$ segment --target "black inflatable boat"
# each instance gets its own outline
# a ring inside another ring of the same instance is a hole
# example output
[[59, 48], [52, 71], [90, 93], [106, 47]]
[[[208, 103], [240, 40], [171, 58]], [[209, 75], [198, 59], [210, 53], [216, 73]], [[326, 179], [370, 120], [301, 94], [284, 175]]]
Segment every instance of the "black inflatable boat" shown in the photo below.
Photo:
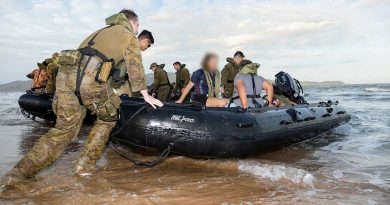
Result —
[[[55, 121], [56, 117], [52, 109], [53, 96], [52, 94], [42, 93], [35, 93], [31, 91], [26, 91], [26, 93], [20, 96], [18, 100], [18, 103], [21, 109], [21, 111], [25, 117], [30, 118], [34, 120], [36, 119], [36, 117], [49, 121]], [[91, 115], [88, 111], [85, 119], [84, 122], [90, 124], [94, 122], [97, 116]]]
[[255, 109], [243, 111], [239, 108], [207, 108], [194, 104], [178, 104], [166, 103], [163, 108], [154, 109], [149, 106], [141, 99], [122, 96], [122, 101], [119, 120], [112, 134], [111, 139], [122, 144], [135, 146], [156, 148], [162, 151], [169, 147], [172, 152], [183, 155], [195, 157], [242, 157], [255, 154], [270, 149], [312, 138], [350, 120], [350, 116], [342, 107], [338, 106], [338, 102], [322, 102], [314, 104]]
[[53, 95], [45, 93], [37, 94], [39, 93], [34, 93], [31, 91], [27, 91], [26, 94], [21, 95], [18, 100], [18, 103], [21, 109], [21, 111], [26, 117], [35, 119], [35, 117], [38, 117], [45, 120], [51, 121], [55, 121], [56, 117], [52, 109]]
[[[118, 123], [111, 136], [111, 140], [126, 145], [141, 147], [156, 148], [162, 151], [170, 147], [170, 151], [182, 155], [197, 157], [242, 157], [262, 152], [271, 148], [275, 148], [314, 137], [331, 129], [344, 122], [349, 121], [350, 117], [342, 107], [338, 106], [338, 102], [322, 102], [314, 104], [307, 104], [270, 108], [252, 109], [244, 112], [239, 108], [205, 108], [196, 104], [180, 104], [166, 103], [164, 107], [156, 109], [152, 108], [141, 99], [122, 96], [122, 101]], [[52, 121], [56, 119], [51, 107], [53, 95], [37, 94], [29, 92], [20, 97], [19, 104], [24, 114]], [[93, 118], [90, 114], [88, 118]]]

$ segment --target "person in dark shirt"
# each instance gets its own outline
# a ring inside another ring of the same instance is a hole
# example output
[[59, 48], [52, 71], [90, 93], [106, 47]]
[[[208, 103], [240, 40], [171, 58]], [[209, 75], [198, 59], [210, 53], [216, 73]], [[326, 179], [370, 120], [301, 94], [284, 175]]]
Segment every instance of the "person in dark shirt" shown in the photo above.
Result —
[[191, 77], [191, 80], [186, 87], [185, 87], [179, 100], [176, 101], [176, 103], [182, 103], [185, 98], [189, 93], [194, 86], [194, 93], [191, 99], [193, 101], [199, 102], [203, 105], [210, 107], [224, 107], [229, 103], [229, 99], [219, 98], [221, 81], [220, 77], [220, 73], [218, 69], [218, 58], [216, 54], [211, 53], [207, 53], [203, 59], [202, 64], [201, 62], [202, 67], [194, 72]]

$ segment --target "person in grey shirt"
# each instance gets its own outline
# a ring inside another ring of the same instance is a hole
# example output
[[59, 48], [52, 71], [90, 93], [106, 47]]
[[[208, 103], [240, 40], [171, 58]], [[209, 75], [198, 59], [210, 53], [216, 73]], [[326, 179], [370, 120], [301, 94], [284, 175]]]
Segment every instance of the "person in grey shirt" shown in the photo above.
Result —
[[236, 105], [246, 109], [249, 107], [264, 107], [264, 101], [261, 96], [262, 90], [266, 90], [267, 98], [268, 102], [269, 102], [268, 106], [271, 107], [273, 106], [272, 102], [273, 96], [273, 88], [272, 84], [259, 75], [257, 75], [257, 71], [261, 64], [253, 63], [249, 61], [239, 72], [236, 76], [234, 80], [234, 91], [232, 100]]

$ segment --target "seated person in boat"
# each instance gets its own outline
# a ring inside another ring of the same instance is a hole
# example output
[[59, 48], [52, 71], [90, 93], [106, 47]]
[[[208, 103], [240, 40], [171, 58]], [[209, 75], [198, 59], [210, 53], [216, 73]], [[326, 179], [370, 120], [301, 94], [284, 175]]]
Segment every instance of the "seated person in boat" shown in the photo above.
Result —
[[280, 106], [291, 105], [295, 105], [297, 104], [291, 101], [286, 97], [283, 94], [281, 90], [277, 85], [273, 84], [274, 95], [274, 99], [273, 103], [274, 105], [279, 107]]
[[38, 68], [37, 68], [27, 75], [26, 77], [32, 79], [33, 81], [31, 88], [31, 92], [32, 91], [36, 93], [43, 93], [45, 90], [48, 79], [47, 70], [47, 66], [49, 62], [49, 59], [47, 59], [41, 63], [38, 63]]
[[234, 82], [235, 87], [233, 96], [232, 100], [236, 105], [246, 109], [249, 107], [264, 107], [264, 101], [261, 96], [262, 90], [266, 91], [268, 103], [268, 106], [273, 107], [273, 88], [272, 84], [262, 77], [257, 75], [257, 71], [261, 64], [253, 63], [249, 61], [247, 63], [239, 72], [235, 77]]
[[192, 74], [190, 82], [187, 85], [183, 90], [179, 100], [176, 101], [176, 103], [182, 103], [187, 95], [188, 95], [190, 91], [194, 86], [194, 93], [191, 97], [191, 101], [196, 101], [208, 107], [222, 107], [226, 106], [229, 102], [229, 100], [224, 98], [218, 98], [220, 91], [221, 80], [220, 77], [220, 73], [218, 69], [218, 58], [216, 54], [212, 53], [207, 53], [204, 57], [201, 64], [202, 68], [198, 69]]

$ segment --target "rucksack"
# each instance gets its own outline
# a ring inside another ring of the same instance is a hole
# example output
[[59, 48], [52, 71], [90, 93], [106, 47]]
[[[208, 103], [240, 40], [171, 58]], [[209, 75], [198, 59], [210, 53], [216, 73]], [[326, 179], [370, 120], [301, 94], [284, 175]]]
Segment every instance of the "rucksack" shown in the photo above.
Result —
[[289, 74], [282, 71], [275, 75], [275, 83], [277, 87], [285, 97], [289, 98], [289, 100], [298, 104], [305, 104], [308, 103], [304, 100], [303, 95], [303, 89], [300, 83], [297, 79], [292, 78]]

